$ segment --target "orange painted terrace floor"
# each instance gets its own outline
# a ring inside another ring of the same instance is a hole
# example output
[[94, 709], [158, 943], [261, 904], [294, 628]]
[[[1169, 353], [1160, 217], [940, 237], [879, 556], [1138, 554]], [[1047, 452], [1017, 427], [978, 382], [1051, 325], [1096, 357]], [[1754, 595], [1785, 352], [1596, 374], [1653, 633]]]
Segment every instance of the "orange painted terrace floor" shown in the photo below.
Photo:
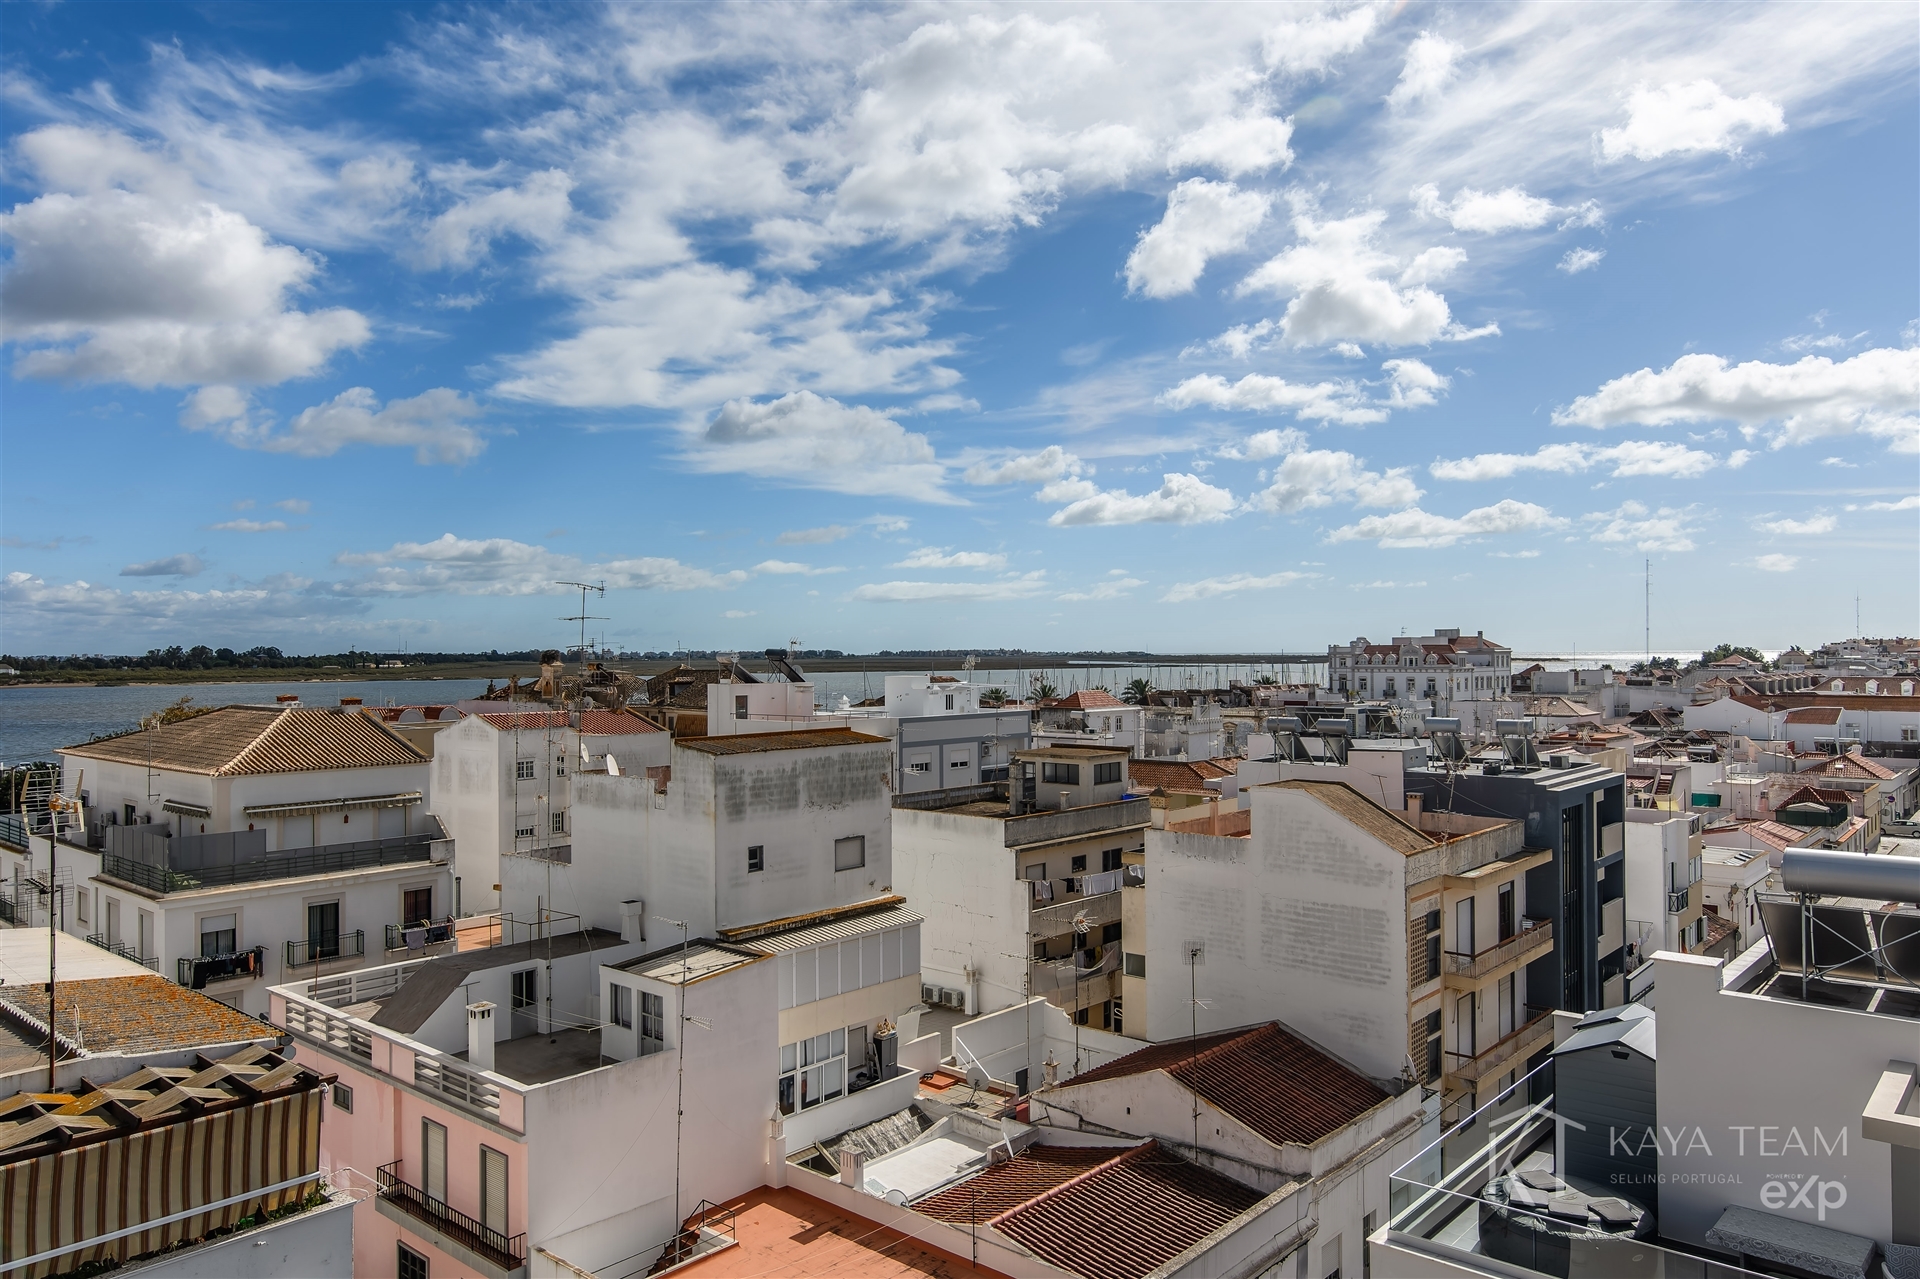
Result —
[[1001, 1273], [971, 1264], [967, 1258], [955, 1256], [791, 1188], [762, 1187], [723, 1206], [736, 1212], [735, 1244], [674, 1269], [672, 1277], [696, 1276], [700, 1279], [794, 1279], [830, 1275], [838, 1279], [904, 1279], [922, 1276], [943, 1279], [991, 1278]]

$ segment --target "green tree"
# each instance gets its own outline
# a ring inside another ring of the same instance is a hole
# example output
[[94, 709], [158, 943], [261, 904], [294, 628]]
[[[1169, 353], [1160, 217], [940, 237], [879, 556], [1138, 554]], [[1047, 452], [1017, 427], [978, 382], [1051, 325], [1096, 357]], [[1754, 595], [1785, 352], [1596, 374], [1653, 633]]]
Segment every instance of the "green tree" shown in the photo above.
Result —
[[1155, 690], [1148, 678], [1137, 677], [1129, 681], [1122, 696], [1124, 701], [1136, 705], [1145, 705]]

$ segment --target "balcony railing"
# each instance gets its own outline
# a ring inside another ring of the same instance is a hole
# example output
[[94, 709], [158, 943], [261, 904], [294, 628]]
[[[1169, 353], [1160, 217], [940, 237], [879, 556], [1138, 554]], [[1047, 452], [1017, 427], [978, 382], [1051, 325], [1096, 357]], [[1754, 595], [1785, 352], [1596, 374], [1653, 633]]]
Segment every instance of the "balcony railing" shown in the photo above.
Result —
[[362, 957], [365, 953], [365, 930], [356, 930], [351, 933], [342, 933], [330, 938], [289, 939], [285, 944], [286, 950], [285, 962], [289, 970], [337, 960]]
[[104, 934], [91, 934], [85, 939], [91, 944], [153, 970], [158, 971], [158, 956], [141, 956], [136, 948], [123, 942], [109, 942]]
[[451, 940], [455, 937], [455, 922], [451, 916], [435, 921], [422, 921], [407, 925], [389, 924], [385, 926], [384, 946], [386, 950], [417, 949]]
[[[1117, 888], [1107, 892], [1085, 897], [1062, 896], [1060, 900], [1044, 905], [1037, 900], [1030, 912], [1028, 932], [1032, 938], [1048, 938], [1075, 931], [1077, 918], [1082, 920], [1089, 930], [1098, 930], [1121, 919], [1121, 893]], [[1099, 939], [1096, 931], [1091, 937], [1096, 943]]]
[[1523, 1061], [1544, 1042], [1550, 1042], [1552, 1035], [1552, 1010], [1536, 1009], [1529, 1004], [1528, 1011], [1536, 1014], [1517, 1029], [1470, 1058], [1455, 1052], [1447, 1053], [1459, 1063], [1446, 1073], [1468, 1083], [1475, 1083], [1491, 1075], [1505, 1073], [1517, 1059]]
[[456, 1210], [403, 1179], [399, 1173], [401, 1161], [377, 1167], [376, 1176], [379, 1196], [439, 1233], [506, 1270], [517, 1270], [527, 1263], [526, 1234], [508, 1236]]
[[177, 959], [177, 984], [199, 990], [212, 983], [236, 979], [251, 979], [264, 973], [266, 950], [265, 946], [257, 946], [249, 950], [209, 956], [188, 956]]
[[435, 1092], [464, 1107], [492, 1118], [499, 1117], [499, 1088], [478, 1072], [456, 1060], [419, 1054], [414, 1058], [414, 1081], [417, 1086]]
[[1548, 919], [1526, 921], [1520, 931], [1505, 940], [1474, 954], [1446, 952], [1444, 972], [1448, 975], [1477, 981], [1515, 961], [1528, 952], [1540, 947], [1552, 945], [1553, 939], [1552, 920]]
[[285, 1007], [285, 1025], [289, 1031], [320, 1044], [370, 1062], [372, 1054], [372, 1036], [370, 1031], [357, 1026], [347, 1017], [295, 999], [287, 999]]
[[1666, 896], [1666, 910], [1668, 914], [1682, 914], [1689, 908], [1690, 894], [1690, 889], [1669, 890]]
[[107, 852], [102, 854], [102, 874], [156, 894], [179, 892], [267, 880], [325, 874], [430, 860], [432, 844], [442, 837], [430, 832], [375, 840], [349, 842], [266, 854], [228, 864], [179, 869]]

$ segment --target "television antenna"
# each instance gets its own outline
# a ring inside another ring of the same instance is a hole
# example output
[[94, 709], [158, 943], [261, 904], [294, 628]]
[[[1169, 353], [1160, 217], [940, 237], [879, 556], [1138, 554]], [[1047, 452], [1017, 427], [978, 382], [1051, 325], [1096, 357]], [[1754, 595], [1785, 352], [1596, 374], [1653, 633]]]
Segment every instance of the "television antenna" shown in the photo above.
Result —
[[577, 589], [581, 592], [581, 602], [579, 614], [559, 619], [565, 621], [576, 621], [580, 623], [580, 634], [579, 657], [583, 675], [587, 665], [586, 622], [592, 620], [612, 620], [603, 616], [585, 614], [587, 592], [597, 592], [603, 599], [606, 591], [604, 582], [592, 583], [573, 581], [562, 581], [555, 584], [570, 588]]

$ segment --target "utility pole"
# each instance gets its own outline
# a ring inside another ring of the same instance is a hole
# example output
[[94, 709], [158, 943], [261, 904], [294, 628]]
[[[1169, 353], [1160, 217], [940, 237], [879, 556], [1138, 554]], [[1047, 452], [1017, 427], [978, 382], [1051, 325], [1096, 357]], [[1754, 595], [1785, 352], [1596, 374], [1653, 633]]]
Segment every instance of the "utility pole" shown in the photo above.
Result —
[[1644, 635], [1645, 659], [1649, 672], [1651, 672], [1650, 613], [1650, 556], [1644, 562], [1645, 579], [1643, 604], [1644, 608]]
[[60, 893], [57, 878], [57, 845], [60, 814], [81, 811], [79, 793], [84, 777], [83, 769], [75, 782], [75, 795], [71, 798], [61, 795], [56, 785], [49, 799], [49, 864], [48, 868], [49, 970], [47, 985], [48, 1009], [48, 1093], [57, 1093], [57, 1014], [56, 991], [57, 946]]
[[580, 590], [581, 594], [580, 612], [576, 615], [559, 619], [566, 621], [578, 621], [580, 625], [579, 659], [581, 673], [583, 678], [587, 668], [586, 622], [590, 620], [612, 620], [608, 618], [585, 613], [587, 593], [591, 591], [598, 592], [603, 599], [605, 594], [604, 582], [590, 583], [571, 581], [562, 581], [555, 584]]

